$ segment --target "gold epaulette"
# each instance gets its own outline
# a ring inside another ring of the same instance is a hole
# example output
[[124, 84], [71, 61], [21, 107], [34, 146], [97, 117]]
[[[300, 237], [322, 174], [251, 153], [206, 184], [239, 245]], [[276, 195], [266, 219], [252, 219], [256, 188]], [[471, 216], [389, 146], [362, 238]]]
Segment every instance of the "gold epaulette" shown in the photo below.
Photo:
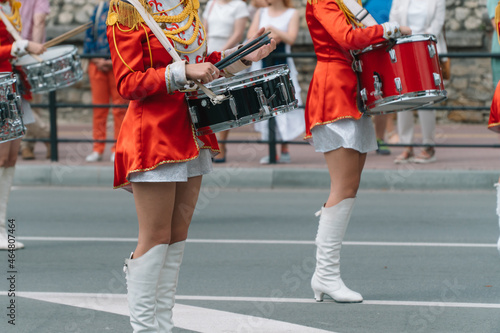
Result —
[[[145, 22], [134, 6], [130, 4], [120, 0], [111, 0], [107, 19], [106, 23], [109, 27], [119, 23], [131, 29], [138, 29], [140, 23]], [[139, 0], [147, 12], [152, 13], [151, 7], [148, 4], [146, 0]]]

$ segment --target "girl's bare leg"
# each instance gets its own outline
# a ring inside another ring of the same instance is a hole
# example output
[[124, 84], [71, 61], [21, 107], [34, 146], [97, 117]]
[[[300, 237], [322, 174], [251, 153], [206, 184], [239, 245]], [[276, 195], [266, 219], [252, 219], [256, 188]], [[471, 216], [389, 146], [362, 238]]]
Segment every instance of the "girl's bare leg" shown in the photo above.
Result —
[[366, 153], [361, 153], [352, 149], [339, 148], [339, 149], [325, 153], [324, 155], [329, 171], [331, 182], [330, 194], [325, 206], [326, 207], [331, 207], [348, 198], [353, 198], [356, 196], [359, 186], [362, 172], [366, 159]]
[[169, 244], [171, 236], [172, 214], [173, 216], [176, 192], [176, 183], [171, 182], [159, 183], [141, 183], [132, 183], [134, 197], [138, 219], [139, 228], [138, 243], [133, 256], [136, 259], [158, 244]]
[[175, 204], [172, 218], [170, 244], [176, 243], [187, 239], [188, 231], [198, 198], [202, 180], [202, 176], [189, 178], [188, 182], [184, 183], [176, 183], [176, 189]]

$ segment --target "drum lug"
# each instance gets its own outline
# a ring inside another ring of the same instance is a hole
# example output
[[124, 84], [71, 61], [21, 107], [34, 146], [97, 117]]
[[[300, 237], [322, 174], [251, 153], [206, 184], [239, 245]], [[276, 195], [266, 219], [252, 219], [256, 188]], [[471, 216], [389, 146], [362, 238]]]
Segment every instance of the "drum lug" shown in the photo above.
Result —
[[428, 47], [429, 54], [431, 59], [435, 57], [437, 52], [436, 53], [436, 49], [434, 45], [433, 44], [429, 44]]
[[389, 53], [391, 60], [392, 63], [396, 63], [398, 61], [397, 58], [396, 51], [395, 49], [391, 49], [390, 48]]
[[233, 96], [230, 96], [229, 99], [229, 105], [233, 115], [234, 115], [237, 120], [238, 118], [238, 114], [235, 100]]
[[356, 72], [361, 72], [363, 71], [362, 66], [362, 61], [360, 60], [354, 60], [352, 64], [352, 69]]
[[377, 73], [374, 73], [373, 77], [374, 79], [374, 91], [373, 95], [376, 97], [378, 97], [382, 96], [382, 83], [380, 77], [381, 76]]
[[196, 106], [190, 106], [189, 108], [190, 114], [192, 121], [193, 125], [196, 125], [198, 123], [197, 110]]
[[282, 82], [281, 82], [277, 84], [277, 88], [279, 91], [280, 89], [285, 101], [288, 103], [289, 101], [288, 93], [287, 93], [285, 84]]
[[402, 85], [401, 79], [398, 77], [394, 79], [396, 88], [397, 92], [401, 94], [402, 90], [403, 90]]
[[435, 86], [439, 88], [440, 87], [442, 82], [441, 77], [441, 75], [437, 73], [433, 73], [434, 80]]
[[265, 96], [261, 87], [256, 87], [254, 89], [257, 95], [258, 100], [260, 105], [260, 112], [265, 114], [268, 115], [270, 114], [270, 108], [268, 104], [268, 100]]
[[366, 88], [364, 88], [360, 91], [360, 95], [363, 102], [366, 102], [368, 98], [367, 97], [367, 93]]

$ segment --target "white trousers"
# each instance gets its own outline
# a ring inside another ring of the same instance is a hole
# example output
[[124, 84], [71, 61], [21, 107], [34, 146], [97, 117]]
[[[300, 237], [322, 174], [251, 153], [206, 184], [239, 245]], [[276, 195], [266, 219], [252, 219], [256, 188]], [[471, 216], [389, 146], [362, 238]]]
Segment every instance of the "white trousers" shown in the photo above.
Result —
[[[418, 110], [418, 116], [420, 120], [422, 135], [422, 144], [434, 144], [435, 142], [436, 110]], [[397, 113], [397, 120], [398, 132], [400, 139], [400, 143], [405, 144], [410, 144], [414, 142], [414, 130], [413, 111], [405, 111]]]

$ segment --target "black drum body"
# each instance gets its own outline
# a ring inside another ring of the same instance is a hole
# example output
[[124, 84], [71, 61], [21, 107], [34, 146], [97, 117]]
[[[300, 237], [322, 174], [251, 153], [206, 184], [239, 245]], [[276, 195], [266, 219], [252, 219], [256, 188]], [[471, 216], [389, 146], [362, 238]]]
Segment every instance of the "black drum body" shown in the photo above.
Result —
[[229, 78], [223, 78], [215, 80], [205, 86], [216, 94], [223, 97], [219, 103], [214, 104], [206, 94], [199, 90], [186, 93], [186, 97], [191, 118], [197, 135], [206, 135], [257, 122], [268, 119], [279, 114], [287, 112], [297, 108], [297, 101], [295, 97], [295, 90], [289, 76], [289, 70], [287, 66], [275, 66], [239, 75]]

